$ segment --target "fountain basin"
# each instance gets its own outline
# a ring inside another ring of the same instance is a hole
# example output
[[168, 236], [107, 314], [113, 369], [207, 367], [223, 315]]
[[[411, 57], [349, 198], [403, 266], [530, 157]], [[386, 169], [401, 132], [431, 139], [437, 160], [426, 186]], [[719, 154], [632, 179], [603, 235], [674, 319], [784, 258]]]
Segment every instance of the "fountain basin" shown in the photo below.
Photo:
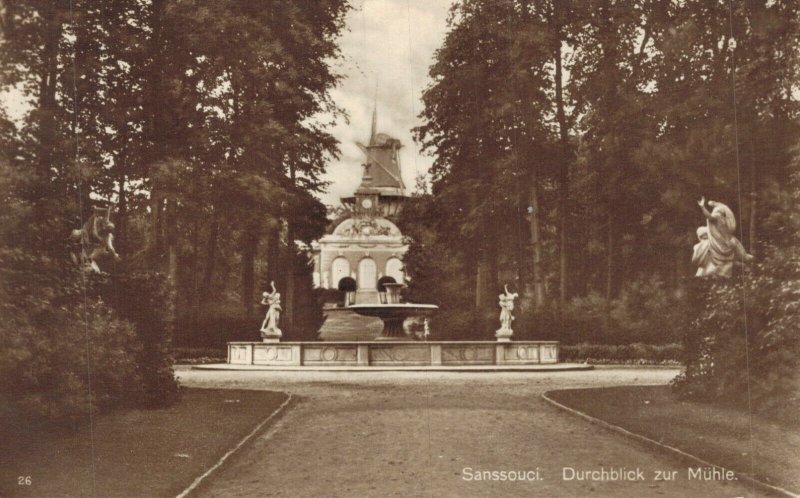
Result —
[[442, 369], [461, 367], [499, 369], [547, 366], [555, 368], [559, 365], [569, 368], [574, 367], [558, 363], [560, 344], [556, 341], [527, 341], [507, 342], [485, 341], [414, 341], [352, 342], [289, 342], [273, 343], [251, 342], [228, 342], [228, 365], [249, 368], [263, 367], [268, 368], [308, 369], [321, 368], [381, 368], [388, 369], [412, 367]]
[[422, 317], [429, 316], [438, 310], [438, 306], [430, 304], [400, 303], [392, 303], [390, 304], [358, 304], [349, 306], [348, 309], [353, 311], [361, 315], [380, 318], [383, 322], [384, 326], [382, 332], [375, 340], [406, 340], [407, 337], [403, 328], [403, 323], [407, 317]]

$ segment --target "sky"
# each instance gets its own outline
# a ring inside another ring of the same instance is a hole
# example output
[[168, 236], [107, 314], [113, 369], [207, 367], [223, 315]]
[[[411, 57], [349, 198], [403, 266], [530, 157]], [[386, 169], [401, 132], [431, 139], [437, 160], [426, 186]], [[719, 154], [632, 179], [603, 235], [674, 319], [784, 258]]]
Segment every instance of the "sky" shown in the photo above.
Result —
[[421, 94], [429, 84], [428, 71], [435, 52], [444, 40], [447, 16], [452, 0], [355, 0], [346, 20], [347, 31], [339, 38], [343, 60], [337, 63], [337, 70], [345, 76], [339, 86], [331, 92], [332, 99], [349, 114], [349, 124], [342, 117], [330, 131], [340, 142], [341, 158], [330, 162], [325, 179], [331, 183], [327, 193], [321, 196], [323, 203], [337, 206], [340, 197], [352, 195], [360, 181], [364, 154], [357, 147], [356, 142], [366, 143], [369, 138], [373, 109], [377, 99], [377, 131], [389, 134], [401, 141], [400, 161], [403, 179], [408, 189], [413, 189], [417, 174], [427, 172], [434, 158], [421, 154], [419, 146], [412, 141], [411, 129], [422, 123], [417, 117], [422, 109]]

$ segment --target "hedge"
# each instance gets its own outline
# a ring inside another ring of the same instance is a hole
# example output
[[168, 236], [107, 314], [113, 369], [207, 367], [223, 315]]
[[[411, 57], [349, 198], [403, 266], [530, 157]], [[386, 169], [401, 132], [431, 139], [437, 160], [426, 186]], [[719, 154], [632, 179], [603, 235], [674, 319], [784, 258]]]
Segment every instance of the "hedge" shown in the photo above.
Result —
[[676, 343], [661, 345], [656, 345], [640, 343], [634, 343], [626, 345], [615, 345], [580, 343], [580, 344], [560, 346], [560, 361], [567, 362], [585, 362], [593, 364], [622, 364], [663, 365], [680, 365], [683, 358], [683, 349], [681, 345]]

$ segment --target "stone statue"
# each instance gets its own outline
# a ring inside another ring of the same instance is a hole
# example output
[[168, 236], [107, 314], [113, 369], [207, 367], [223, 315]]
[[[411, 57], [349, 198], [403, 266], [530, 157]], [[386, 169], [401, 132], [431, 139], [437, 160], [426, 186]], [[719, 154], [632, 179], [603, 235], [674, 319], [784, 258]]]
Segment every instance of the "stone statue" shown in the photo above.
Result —
[[498, 341], [505, 342], [509, 342], [513, 332], [511, 328], [511, 323], [514, 319], [512, 312], [514, 308], [514, 301], [518, 296], [518, 294], [508, 292], [507, 283], [504, 287], [504, 293], [499, 295], [499, 305], [501, 309], [500, 316], [501, 327], [497, 330], [495, 335]]
[[707, 201], [712, 208], [710, 213], [705, 205], [707, 200], [703, 197], [698, 203], [706, 219], [706, 226], [698, 227], [697, 234], [699, 242], [694, 246], [692, 262], [699, 267], [695, 276], [704, 277], [716, 277], [727, 278], [731, 276], [734, 260], [741, 262], [750, 262], [754, 257], [747, 253], [740, 241], [734, 235], [736, 224], [735, 216], [727, 205], [714, 201]]
[[115, 227], [110, 218], [112, 208], [109, 204], [108, 208], [93, 207], [93, 213], [80, 229], [72, 230], [69, 239], [80, 247], [71, 253], [71, 257], [74, 263], [80, 265], [86, 270], [101, 273], [95, 259], [104, 254], [110, 254], [119, 261], [120, 257], [113, 247], [113, 232]]
[[272, 293], [263, 292], [261, 304], [269, 306], [261, 328], [261, 335], [264, 342], [278, 342], [282, 336], [282, 332], [278, 327], [279, 320], [282, 309], [280, 305], [280, 293], [277, 292], [274, 282], [271, 282]]

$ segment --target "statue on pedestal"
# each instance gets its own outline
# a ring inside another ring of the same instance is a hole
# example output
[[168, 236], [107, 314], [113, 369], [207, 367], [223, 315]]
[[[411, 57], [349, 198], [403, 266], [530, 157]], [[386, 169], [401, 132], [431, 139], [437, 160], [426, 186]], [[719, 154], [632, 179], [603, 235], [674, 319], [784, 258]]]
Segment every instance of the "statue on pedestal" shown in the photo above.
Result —
[[747, 253], [740, 241], [734, 235], [736, 224], [735, 216], [727, 205], [714, 201], [708, 201], [708, 205], [713, 208], [710, 213], [705, 205], [707, 200], [703, 197], [698, 203], [706, 219], [706, 225], [697, 228], [697, 234], [699, 242], [694, 246], [692, 261], [698, 268], [695, 276], [704, 277], [727, 278], [731, 276], [734, 261], [747, 262], [751, 261], [754, 257]]
[[511, 328], [511, 323], [514, 319], [512, 312], [514, 308], [514, 301], [518, 296], [518, 294], [508, 292], [507, 283], [504, 287], [504, 293], [499, 295], [499, 305], [501, 309], [500, 316], [501, 327], [497, 330], [495, 335], [498, 341], [503, 342], [509, 342], [513, 332]]
[[280, 295], [277, 291], [273, 281], [271, 283], [272, 293], [263, 292], [261, 304], [269, 306], [261, 328], [261, 335], [264, 342], [278, 342], [282, 336], [282, 332], [278, 327], [281, 309], [280, 302]]
[[71, 254], [72, 261], [86, 270], [101, 273], [95, 259], [104, 254], [110, 254], [119, 261], [120, 257], [113, 247], [113, 232], [115, 227], [110, 218], [112, 208], [109, 204], [108, 208], [93, 207], [93, 213], [80, 229], [73, 229], [68, 239], [80, 247]]

